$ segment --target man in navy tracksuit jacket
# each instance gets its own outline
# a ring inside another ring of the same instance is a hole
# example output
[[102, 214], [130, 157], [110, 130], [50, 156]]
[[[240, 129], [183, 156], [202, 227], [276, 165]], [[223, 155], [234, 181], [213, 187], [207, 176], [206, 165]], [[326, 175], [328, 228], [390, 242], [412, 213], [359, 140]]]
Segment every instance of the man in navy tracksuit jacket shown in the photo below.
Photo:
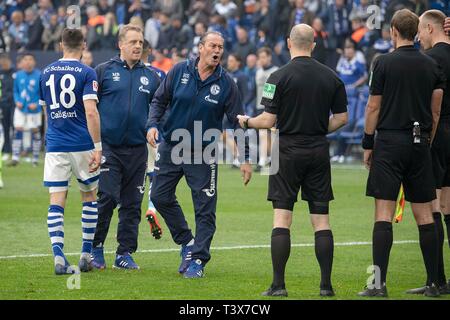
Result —
[[120, 56], [99, 65], [96, 69], [99, 84], [98, 93], [99, 102], [98, 106], [101, 122], [101, 134], [103, 146], [103, 156], [99, 181], [98, 202], [98, 222], [94, 240], [93, 259], [92, 263], [94, 267], [101, 269], [106, 267], [103, 255], [103, 246], [105, 242], [114, 208], [119, 207], [119, 221], [117, 233], [118, 246], [116, 259], [113, 267], [127, 269], [138, 269], [138, 266], [129, 255], [137, 250], [138, 227], [141, 217], [141, 205], [144, 192], [147, 156], [146, 135], [146, 123], [152, 98], [160, 83], [158, 75], [143, 64], [140, 59], [142, 53], [143, 35], [139, 28], [128, 25], [122, 28], [119, 35]]
[[[238, 128], [237, 116], [243, 109], [237, 86], [231, 77], [219, 64], [223, 51], [223, 37], [218, 32], [208, 32], [201, 39], [199, 45], [200, 57], [196, 60], [189, 60], [175, 65], [157, 90], [151, 105], [147, 138], [149, 143], [154, 146], [159, 137], [162, 141], [159, 146], [155, 166], [155, 175], [150, 198], [168, 226], [174, 241], [181, 246], [181, 264], [179, 270], [186, 278], [198, 278], [203, 276], [204, 266], [210, 259], [209, 249], [216, 228], [215, 219], [217, 196], [217, 164], [212, 157], [208, 159], [201, 158], [199, 163], [197, 157], [210, 142], [202, 139], [204, 133], [209, 129], [222, 130], [222, 122], [224, 115]], [[191, 190], [195, 210], [196, 232], [194, 237], [176, 198], [175, 189], [184, 174]], [[189, 138], [193, 141], [200, 139], [202, 143], [199, 149], [190, 147], [187, 158], [195, 162], [184, 161], [178, 164], [175, 151], [179, 140], [176, 136], [181, 129], [189, 133]], [[241, 170], [246, 185], [251, 177], [251, 165], [243, 162]], [[245, 156], [248, 160], [248, 148]]]

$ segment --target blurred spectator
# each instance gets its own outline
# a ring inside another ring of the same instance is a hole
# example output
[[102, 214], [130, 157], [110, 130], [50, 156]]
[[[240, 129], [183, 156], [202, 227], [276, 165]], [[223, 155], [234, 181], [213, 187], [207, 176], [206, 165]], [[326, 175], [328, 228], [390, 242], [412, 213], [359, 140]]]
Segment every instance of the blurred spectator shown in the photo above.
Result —
[[135, 17], [139, 17], [143, 18], [144, 15], [143, 8], [141, 0], [131, 0], [131, 3], [128, 8], [127, 13], [127, 21], [129, 21], [129, 22]]
[[384, 25], [382, 29], [382, 37], [375, 41], [373, 47], [377, 53], [388, 53], [393, 47], [391, 40], [390, 33], [390, 26], [388, 25]]
[[227, 20], [222, 16], [218, 14], [215, 14], [211, 16], [208, 31], [215, 31], [221, 33], [224, 38], [225, 42], [225, 50], [231, 50], [232, 46], [233, 46], [233, 42], [227, 29]]
[[149, 43], [152, 48], [153, 48], [157, 47], [158, 43], [159, 35], [160, 24], [159, 17], [160, 13], [161, 13], [159, 9], [153, 11], [152, 16], [152, 17], [147, 20], [145, 24], [144, 33], [144, 37]]
[[88, 19], [87, 24], [88, 24], [88, 28], [94, 28], [100, 25], [103, 25], [104, 21], [104, 16], [100, 15], [99, 14], [98, 8], [96, 6], [92, 5], [92, 6], [87, 7], [86, 11]]
[[312, 27], [314, 30], [314, 41], [316, 45], [312, 53], [312, 57], [323, 64], [326, 64], [327, 60], [329, 44], [328, 46], [328, 34], [323, 29], [323, 24], [321, 18], [317, 17], [313, 21]]
[[[28, 42], [24, 49], [29, 50], [42, 50], [42, 43], [41, 39], [43, 34], [44, 28], [40, 17], [38, 16], [36, 11], [32, 7], [25, 9], [25, 20], [28, 25]], [[57, 15], [55, 19], [57, 20]]]
[[224, 17], [227, 18], [234, 16], [237, 10], [237, 6], [233, 1], [229, 0], [220, 0], [215, 4], [214, 8], [214, 12], [215, 12]]
[[19, 50], [23, 50], [28, 42], [28, 28], [27, 24], [23, 21], [24, 19], [22, 11], [14, 11], [11, 16], [11, 23], [8, 29], [8, 34], [10, 38], [10, 42], [9, 46], [11, 51]]
[[116, 0], [114, 4], [114, 10], [116, 17], [118, 25], [121, 26], [125, 24], [128, 20], [127, 19], [128, 12], [127, 8], [128, 4], [128, 0]]
[[368, 0], [359, 0], [359, 4], [357, 0], [353, 2], [353, 7], [349, 17], [350, 19], [351, 20], [356, 17], [362, 18], [363, 20], [367, 20], [371, 13], [368, 12], [368, 7], [372, 4], [368, 2], [370, 1]]
[[295, 0], [294, 3], [294, 7], [291, 13], [290, 18], [290, 29], [295, 25], [303, 23], [310, 25], [311, 25], [314, 17], [314, 15], [309, 11], [305, 8], [305, 0]]
[[171, 55], [172, 65], [174, 65], [178, 63], [186, 60], [187, 58], [184, 54], [179, 52], [175, 50], [174, 50]]
[[58, 19], [58, 24], [65, 26], [66, 22], [66, 7], [64, 6], [60, 6], [57, 11]]
[[89, 50], [84, 50], [82, 54], [81, 63], [82, 63], [88, 66], [93, 67], [94, 67], [93, 62], [93, 57], [92, 52], [88, 51]]
[[160, 31], [158, 40], [157, 49], [166, 51], [166, 53], [167, 53], [173, 42], [174, 34], [174, 30], [170, 22], [170, 19], [168, 14], [164, 12], [161, 12], [159, 16], [160, 27]]
[[170, 14], [170, 16], [175, 17], [183, 18], [183, 9], [181, 1], [177, 0], [156, 0], [156, 3], [159, 9], [163, 12], [167, 14]]
[[192, 42], [193, 35], [192, 30], [189, 25], [185, 24], [183, 26], [182, 21], [179, 17], [175, 16], [172, 20], [172, 26], [174, 34], [173, 35], [173, 43], [172, 48], [176, 48], [178, 52], [180, 52], [183, 56], [187, 56]]
[[202, 22], [196, 22], [194, 30], [195, 34], [192, 40], [192, 42], [190, 46], [191, 50], [190, 55], [189, 54], [190, 59], [194, 59], [198, 57], [199, 54], [198, 49], [198, 45], [202, 36], [206, 33], [206, 27], [204, 23]]
[[242, 58], [235, 54], [229, 54], [227, 60], [227, 70], [229, 71], [230, 75], [237, 86], [240, 94], [241, 100], [245, 106], [248, 96], [248, 80], [246, 74], [241, 70], [242, 64]]
[[279, 67], [284, 65], [290, 61], [290, 54], [286, 47], [286, 43], [284, 40], [280, 40], [275, 44], [274, 49], [272, 55], [272, 62], [274, 65]]
[[43, 50], [48, 51], [60, 51], [59, 43], [60, 43], [63, 30], [65, 26], [58, 23], [58, 15], [54, 13], [51, 17], [49, 26], [45, 28], [41, 36], [43, 45]]
[[[259, 30], [264, 30], [266, 38], [268, 38], [266, 42], [271, 42], [276, 39], [274, 39], [274, 31], [273, 25], [274, 23], [273, 14], [270, 9], [270, 4], [269, 0], [261, 0], [258, 10], [255, 13], [253, 17], [253, 23], [255, 27]], [[272, 30], [272, 32], [269, 31]]]
[[247, 78], [248, 82], [248, 93], [247, 100], [245, 104], [245, 113], [250, 116], [254, 116], [256, 111], [256, 82], [255, 82], [257, 67], [257, 57], [255, 54], [251, 54], [246, 57], [246, 65], [243, 71]]
[[268, 39], [267, 35], [269, 32], [269, 30], [265, 27], [263, 26], [259, 28], [257, 32], [256, 49], [258, 49], [264, 47], [269, 47], [270, 45], [269, 39]]
[[0, 125], [3, 125], [4, 139], [4, 143], [3, 148], [0, 152], [0, 154], [2, 150], [5, 156], [11, 155], [12, 151], [11, 138], [11, 134], [13, 127], [13, 117], [15, 106], [13, 95], [14, 77], [15, 71], [12, 66], [12, 62], [8, 54], [2, 53], [0, 56], [0, 85], [1, 89], [0, 100], [0, 111], [3, 116]]
[[187, 11], [187, 16], [189, 25], [193, 26], [197, 23], [200, 22], [206, 25], [209, 23], [209, 19], [212, 11], [212, 6], [211, 1], [207, 0], [192, 0], [189, 7]]
[[327, 2], [323, 0], [305, 0], [305, 8], [314, 15], [319, 15], [322, 9], [322, 3]]
[[345, 38], [349, 36], [351, 31], [349, 21], [349, 16], [351, 11], [349, 6], [345, 4], [345, 0], [334, 0], [332, 4], [327, 7], [327, 11], [324, 19], [327, 26], [328, 27], [327, 32], [328, 32], [330, 41], [329, 40], [330, 48], [334, 49], [343, 47], [344, 42]]
[[[256, 109], [255, 115], [259, 115], [264, 111], [264, 107], [261, 103], [262, 95], [264, 86], [266, 82], [269, 77], [274, 71], [278, 70], [278, 67], [272, 64], [272, 52], [270, 48], [265, 47], [258, 50], [257, 54], [258, 58], [258, 68], [256, 72], [255, 83], [256, 81]], [[267, 165], [269, 160], [266, 156], [269, 154], [270, 146], [267, 130], [259, 130], [259, 158], [257, 167], [255, 171], [259, 171]]]
[[357, 16], [356, 16], [351, 19], [352, 32], [351, 37], [351, 38], [356, 44], [358, 49], [360, 49], [367, 48], [370, 44], [370, 40], [368, 36], [367, 37], [369, 30], [364, 22], [361, 17]]
[[112, 12], [112, 9], [110, 5], [108, 0], [98, 0], [98, 5], [97, 3], [98, 10], [100, 15], [105, 16], [110, 12]]
[[0, 32], [0, 53], [5, 52], [6, 50], [6, 43], [2, 32]]
[[288, 36], [290, 32], [290, 27], [289, 29], [290, 24], [291, 4], [290, 6], [289, 0], [278, 0], [276, 4], [277, 5], [276, 10], [276, 14], [277, 22], [274, 27], [277, 31], [276, 32], [277, 35], [279, 35], [284, 38]]
[[237, 38], [238, 42], [232, 47], [232, 52], [242, 57], [245, 57], [252, 53], [256, 53], [256, 48], [254, 44], [253, 43], [249, 41], [247, 32], [244, 28], [238, 27], [237, 30]]
[[355, 89], [365, 83], [367, 79], [367, 75], [365, 63], [358, 60], [357, 56], [356, 43], [352, 40], [349, 39], [345, 41], [345, 45], [343, 55], [340, 59], [337, 65], [336, 70], [339, 76], [344, 83], [347, 89]]
[[39, 11], [39, 15], [41, 20], [44, 27], [48, 27], [50, 24], [50, 20], [51, 16], [54, 12], [53, 5], [51, 0], [39, 0], [38, 3]]
[[116, 20], [114, 13], [110, 12], [106, 14], [103, 26], [100, 28], [101, 32], [99, 36], [100, 36], [101, 42], [100, 48], [103, 50], [113, 50], [117, 49], [117, 35], [119, 31], [119, 27]]
[[340, 59], [336, 68], [338, 74], [345, 86], [348, 98], [349, 105], [348, 107], [349, 119], [348, 124], [339, 131], [336, 134], [337, 147], [334, 156], [330, 158], [332, 162], [344, 163], [346, 159], [345, 158], [348, 148], [347, 140], [344, 133], [353, 131], [356, 123], [359, 119], [359, 115], [362, 114], [361, 110], [357, 110], [359, 106], [362, 110], [365, 106], [358, 102], [360, 94], [364, 90], [367, 79], [367, 73], [365, 63], [359, 60], [357, 55], [356, 44], [351, 38], [345, 40], [343, 55]]
[[160, 49], [154, 49], [153, 51], [154, 59], [151, 65], [163, 71], [167, 74], [170, 69], [172, 68], [173, 64], [172, 60], [166, 56], [165, 55]]

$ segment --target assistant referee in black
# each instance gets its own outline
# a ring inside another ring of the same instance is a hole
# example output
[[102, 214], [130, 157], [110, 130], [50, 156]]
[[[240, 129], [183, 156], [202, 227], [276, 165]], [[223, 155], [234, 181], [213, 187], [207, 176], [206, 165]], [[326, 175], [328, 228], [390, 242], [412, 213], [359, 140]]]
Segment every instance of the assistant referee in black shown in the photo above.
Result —
[[[364, 291], [359, 293], [360, 296], [387, 296], [386, 279], [390, 251], [393, 241], [392, 222], [396, 206], [396, 201], [401, 184], [403, 184], [406, 200], [410, 202], [413, 213], [418, 226], [420, 246], [430, 284], [425, 291], [426, 296], [439, 296], [438, 285], [437, 232], [433, 218], [431, 203], [436, 197], [430, 148], [437, 127], [445, 82], [445, 77], [434, 60], [420, 52], [413, 45], [418, 30], [419, 18], [408, 9], [396, 11], [391, 21], [391, 38], [395, 48], [394, 52], [378, 57], [374, 64], [370, 79], [370, 93], [365, 116], [365, 134], [363, 140], [364, 162], [369, 171], [366, 195], [375, 198], [375, 221], [373, 231], [373, 265], [379, 267], [380, 274], [376, 274], [374, 285], [369, 285]], [[375, 129], [378, 133], [375, 142]]]
[[[442, 102], [439, 122], [431, 149], [434, 176], [436, 184], [436, 198], [433, 202], [433, 217], [437, 228], [438, 236], [438, 244], [439, 248], [438, 253], [438, 283], [440, 294], [450, 294], [450, 287], [446, 282], [443, 251], [444, 241], [444, 228], [441, 216], [443, 214], [447, 229], [447, 234], [450, 240], [450, 38], [445, 33], [443, 27], [446, 16], [442, 11], [436, 10], [428, 10], [419, 17], [418, 36], [420, 43], [426, 54], [434, 59], [441, 67], [445, 75], [447, 80]], [[422, 294], [426, 291], [426, 286], [409, 290], [406, 293], [418, 294]], [[429, 278], [426, 284], [430, 285]]]
[[286, 264], [290, 253], [290, 229], [294, 204], [301, 186], [302, 199], [308, 202], [311, 220], [315, 233], [315, 252], [321, 271], [320, 296], [334, 296], [331, 281], [331, 274], [333, 259], [333, 237], [329, 222], [329, 201], [333, 199], [331, 184], [331, 173], [329, 157], [329, 145], [325, 135], [336, 130], [347, 123], [347, 99], [344, 84], [332, 70], [311, 58], [311, 53], [315, 45], [313, 28], [305, 24], [299, 24], [292, 28], [288, 42], [288, 46], [292, 60], [286, 65], [270, 75], [264, 87], [261, 103], [265, 106], [265, 111], [257, 117], [238, 116], [241, 126], [251, 128], [262, 129], [276, 126], [279, 131], [279, 171], [269, 177], [268, 200], [272, 202], [274, 210], [274, 222], [271, 241], [271, 249], [273, 269], [273, 281], [269, 289], [262, 294], [266, 296], [287, 296], [284, 277]]

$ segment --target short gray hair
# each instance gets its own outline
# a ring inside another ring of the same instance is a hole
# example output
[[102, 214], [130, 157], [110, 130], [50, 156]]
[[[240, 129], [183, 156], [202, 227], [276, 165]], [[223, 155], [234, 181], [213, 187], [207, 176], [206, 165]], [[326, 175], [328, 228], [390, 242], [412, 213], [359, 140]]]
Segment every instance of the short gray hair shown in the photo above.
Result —
[[200, 37], [199, 44], [200, 44], [204, 45], [206, 41], [207, 36], [212, 35], [212, 34], [220, 36], [225, 42], [224, 36], [220, 32], [216, 31], [208, 31]]

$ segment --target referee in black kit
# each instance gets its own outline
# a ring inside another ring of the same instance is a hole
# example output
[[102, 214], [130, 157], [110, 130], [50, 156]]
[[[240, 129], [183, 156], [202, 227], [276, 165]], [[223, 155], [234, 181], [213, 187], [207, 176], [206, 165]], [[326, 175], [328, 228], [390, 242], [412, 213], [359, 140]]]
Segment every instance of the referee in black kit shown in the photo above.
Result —
[[344, 84], [332, 70], [311, 58], [311, 53], [315, 45], [313, 28], [303, 23], [292, 27], [288, 44], [292, 60], [288, 64], [271, 74], [264, 87], [261, 103], [265, 106], [265, 111], [257, 117], [238, 116], [241, 126], [256, 129], [270, 128], [276, 124], [279, 131], [279, 171], [269, 177], [268, 201], [272, 201], [274, 212], [274, 224], [272, 232], [271, 247], [273, 270], [273, 281], [270, 287], [263, 295], [268, 296], [287, 296], [284, 277], [286, 264], [290, 253], [290, 229], [293, 210], [300, 187], [302, 187], [302, 199], [308, 201], [311, 220], [315, 233], [315, 252], [321, 271], [320, 296], [334, 296], [331, 281], [331, 274], [334, 244], [328, 216], [329, 202], [333, 197], [329, 156], [329, 145], [325, 134], [334, 131], [347, 123], [347, 99]]
[[[437, 286], [438, 280], [437, 231], [433, 220], [431, 203], [436, 197], [430, 149], [430, 144], [436, 132], [445, 84], [445, 77], [433, 59], [421, 53], [413, 45], [418, 29], [419, 18], [408, 9], [396, 11], [391, 21], [391, 36], [395, 49], [392, 53], [381, 56], [375, 61], [370, 79], [370, 94], [366, 109], [365, 130], [363, 141], [365, 166], [370, 170], [367, 185], [367, 196], [375, 197], [375, 221], [373, 231], [373, 265], [379, 268], [379, 277], [375, 276], [375, 284], [371, 284], [358, 295], [368, 297], [387, 297], [386, 278], [390, 251], [393, 241], [392, 222], [395, 210], [397, 196], [402, 183], [404, 187], [405, 199], [411, 203], [412, 210], [418, 226], [420, 245], [430, 285], [423, 291], [426, 296], [440, 296]], [[376, 142], [373, 136], [377, 130]]]
[[[427, 55], [433, 58], [442, 68], [446, 76], [447, 81], [441, 108], [439, 122], [431, 149], [434, 176], [436, 184], [436, 194], [437, 198], [433, 202], [433, 217], [437, 228], [438, 236], [438, 283], [440, 294], [450, 294], [450, 288], [446, 281], [443, 253], [444, 237], [444, 228], [441, 216], [441, 210], [447, 227], [447, 233], [450, 238], [450, 38], [445, 34], [443, 26], [446, 17], [442, 11], [436, 10], [430, 10], [423, 13], [419, 19], [418, 34], [421, 46]], [[417, 294], [422, 294], [426, 291], [426, 286], [409, 290], [406, 293]], [[430, 279], [427, 279], [427, 285], [430, 285]]]

